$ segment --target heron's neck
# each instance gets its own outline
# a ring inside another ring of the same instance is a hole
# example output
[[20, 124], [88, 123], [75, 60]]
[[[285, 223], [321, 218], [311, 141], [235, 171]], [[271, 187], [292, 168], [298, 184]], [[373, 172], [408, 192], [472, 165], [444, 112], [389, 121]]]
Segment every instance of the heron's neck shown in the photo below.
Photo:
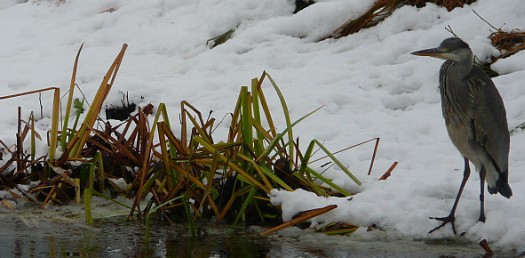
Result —
[[455, 66], [455, 69], [459, 75], [460, 74], [466, 76], [470, 73], [472, 69], [474, 64], [472, 55], [469, 55], [468, 58], [464, 58], [458, 61], [453, 61], [453, 65]]

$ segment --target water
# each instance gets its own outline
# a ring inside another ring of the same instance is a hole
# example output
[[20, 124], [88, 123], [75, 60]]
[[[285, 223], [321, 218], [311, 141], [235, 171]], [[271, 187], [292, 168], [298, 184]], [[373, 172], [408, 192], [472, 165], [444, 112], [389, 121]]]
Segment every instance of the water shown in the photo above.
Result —
[[4, 214], [0, 220], [2, 224], [0, 236], [0, 257], [127, 257], [265, 257], [271, 247], [268, 238], [262, 237], [253, 231], [233, 230], [229, 227], [223, 226], [207, 227], [207, 233], [201, 233], [200, 238], [192, 238], [187, 228], [181, 225], [172, 225], [157, 222], [152, 225], [148, 240], [145, 227], [136, 221], [132, 222], [127, 221], [125, 216], [114, 217], [96, 220], [92, 226], [88, 226], [81, 222], [59, 216], [56, 218], [22, 215], [13, 216]]
[[[0, 258], [17, 257], [164, 257], [344, 257], [481, 257], [485, 252], [475, 243], [447, 240], [430, 242], [401, 240], [385, 241], [356, 241], [344, 236], [328, 236], [292, 228], [268, 237], [262, 237], [258, 233], [261, 229], [247, 229], [224, 226], [205, 225], [206, 231], [198, 238], [192, 238], [184, 225], [171, 225], [161, 222], [154, 222], [148, 240], [144, 226], [135, 221], [127, 221], [125, 216], [113, 216], [96, 220], [94, 225], [86, 225], [83, 221], [83, 214], [66, 210], [56, 210], [7, 211], [3, 210], [0, 214], [2, 225], [0, 232]], [[501, 257], [519, 256], [515, 254], [506, 254]]]

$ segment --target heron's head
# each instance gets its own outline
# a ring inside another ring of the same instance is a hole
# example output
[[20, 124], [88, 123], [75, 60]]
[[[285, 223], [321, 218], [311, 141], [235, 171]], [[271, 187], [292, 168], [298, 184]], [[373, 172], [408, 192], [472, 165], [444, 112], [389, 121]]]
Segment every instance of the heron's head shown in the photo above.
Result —
[[445, 39], [437, 48], [426, 49], [414, 52], [410, 54], [421, 56], [428, 56], [442, 59], [447, 60], [451, 60], [457, 62], [462, 62], [466, 61], [471, 62], [472, 60], [472, 52], [470, 49], [468, 44], [459, 38], [455, 37]]

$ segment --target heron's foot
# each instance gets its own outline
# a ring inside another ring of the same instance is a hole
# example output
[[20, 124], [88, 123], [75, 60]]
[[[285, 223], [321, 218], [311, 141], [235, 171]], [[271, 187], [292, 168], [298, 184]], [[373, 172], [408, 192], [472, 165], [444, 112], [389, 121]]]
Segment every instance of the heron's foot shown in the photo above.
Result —
[[455, 226], [455, 216], [452, 214], [451, 214], [446, 217], [430, 217], [430, 219], [434, 219], [442, 222], [441, 224], [428, 232], [428, 234], [430, 234], [439, 229], [443, 227], [447, 224], [450, 223], [454, 234], [457, 235], [456, 229]]

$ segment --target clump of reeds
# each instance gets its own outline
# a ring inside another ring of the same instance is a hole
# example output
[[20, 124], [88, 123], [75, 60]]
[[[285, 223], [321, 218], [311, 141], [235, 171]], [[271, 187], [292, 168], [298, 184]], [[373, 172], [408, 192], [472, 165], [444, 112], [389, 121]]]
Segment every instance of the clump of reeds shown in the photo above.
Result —
[[[27, 184], [33, 180], [39, 180], [40, 184], [26, 192], [19, 188], [21, 192], [44, 207], [51, 201], [60, 204], [76, 198], [80, 184], [75, 182], [74, 177], [80, 178], [75, 172], [71, 162], [79, 161], [85, 163], [90, 163], [96, 156], [87, 157], [81, 155], [86, 144], [91, 139], [91, 134], [102, 105], [110, 90], [123, 57], [127, 45], [125, 44], [103, 79], [86, 117], [80, 128], [76, 128], [83, 104], [77, 99], [73, 99], [77, 66], [79, 57], [82, 47], [80, 47], [75, 60], [63, 123], [59, 122], [60, 112], [60, 88], [48, 88], [1, 97], [3, 99], [30, 95], [47, 91], [53, 91], [53, 100], [51, 124], [51, 129], [47, 137], [49, 152], [45, 156], [39, 157], [35, 156], [36, 139], [42, 140], [35, 130], [34, 125], [34, 116], [30, 115], [28, 122], [24, 122], [19, 114], [18, 120], [19, 128], [16, 134], [17, 142], [15, 146], [7, 146], [2, 143], [7, 151], [11, 156], [0, 169], [2, 187], [12, 188], [20, 184]], [[74, 126], [69, 129], [68, 125], [72, 109], [77, 110]], [[25, 148], [24, 143], [26, 137], [30, 137], [30, 153], [24, 153]], [[79, 169], [82, 173], [81, 177], [86, 178], [85, 183], [90, 182], [87, 172]], [[61, 157], [57, 159], [57, 150], [60, 150]], [[58, 131], [61, 124], [62, 130]]]
[[[311, 167], [314, 153], [324, 152], [324, 158], [348, 175], [358, 186], [361, 182], [319, 141], [311, 140], [304, 150], [299, 147], [299, 138], [294, 135], [293, 127], [316, 112], [319, 108], [308, 113], [293, 122], [290, 116], [285, 99], [275, 81], [265, 72], [258, 78], [252, 79], [251, 85], [241, 87], [236, 103], [232, 103], [231, 122], [227, 139], [218, 141], [212, 136], [217, 124], [216, 119], [210, 116], [205, 118], [196, 107], [185, 101], [181, 101], [179, 123], [172, 123], [165, 104], [161, 103], [156, 107], [151, 104], [141, 107], [135, 113], [118, 125], [112, 125], [98, 116], [114, 82], [127, 46], [124, 45], [105, 75], [97, 93], [86, 111], [83, 106], [86, 101], [74, 97], [77, 64], [82, 47], [78, 51], [75, 61], [63, 121], [59, 121], [60, 88], [51, 88], [4, 97], [15, 97], [50, 90], [54, 92], [52, 123], [50, 132], [47, 138], [50, 148], [49, 154], [36, 158], [34, 149], [35, 141], [43, 139], [34, 131], [34, 119], [32, 115], [27, 123], [20, 119], [16, 146], [5, 146], [12, 155], [0, 170], [1, 187], [9, 189], [37, 180], [38, 184], [27, 191], [19, 190], [33, 201], [44, 207], [51, 203], [62, 205], [72, 200], [84, 202], [87, 222], [92, 224], [91, 201], [93, 194], [114, 201], [116, 196], [123, 195], [134, 200], [128, 219], [134, 219], [136, 215], [148, 225], [152, 216], [160, 216], [170, 221], [186, 221], [193, 235], [197, 232], [198, 219], [213, 219], [217, 222], [272, 225], [280, 223], [280, 210], [269, 203], [268, 193], [275, 188], [290, 190], [300, 188], [314, 192], [321, 196], [348, 196], [352, 194]], [[269, 105], [262, 87], [263, 82], [270, 83], [281, 104], [280, 109], [285, 119], [283, 130], [278, 131]], [[23, 142], [27, 136], [31, 139], [31, 153], [24, 153]], [[173, 133], [172, 126], [180, 126], [178, 136]], [[83, 122], [79, 122], [81, 112], [87, 112]], [[379, 138], [376, 143], [373, 155], [374, 160]], [[69, 126], [69, 120], [74, 120], [73, 126]]]

